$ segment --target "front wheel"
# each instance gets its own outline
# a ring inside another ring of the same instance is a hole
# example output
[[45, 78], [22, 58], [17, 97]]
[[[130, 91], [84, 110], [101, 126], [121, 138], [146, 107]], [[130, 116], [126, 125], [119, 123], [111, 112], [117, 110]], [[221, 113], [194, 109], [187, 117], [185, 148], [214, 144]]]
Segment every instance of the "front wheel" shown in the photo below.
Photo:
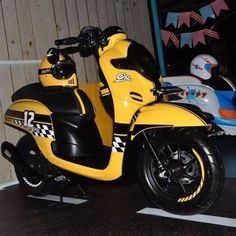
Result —
[[145, 131], [141, 151], [140, 149], [138, 160], [138, 170], [140, 183], [147, 194], [154, 203], [161, 208], [172, 213], [183, 214], [194, 214], [202, 212], [208, 209], [218, 198], [223, 187], [224, 177], [224, 170], [222, 161], [219, 154], [214, 145], [207, 141], [207, 137], [198, 131], [190, 129], [183, 129], [176, 131], [176, 130], [161, 132], [157, 130], [153, 130]]

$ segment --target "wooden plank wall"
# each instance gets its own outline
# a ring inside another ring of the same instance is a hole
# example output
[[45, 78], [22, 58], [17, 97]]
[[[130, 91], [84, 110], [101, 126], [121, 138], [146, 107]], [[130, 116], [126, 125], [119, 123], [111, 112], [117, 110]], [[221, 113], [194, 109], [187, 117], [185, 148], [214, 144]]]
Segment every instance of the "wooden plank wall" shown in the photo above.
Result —
[[[9, 64], [16, 61], [29, 60], [38, 60], [45, 56], [47, 49], [52, 46], [55, 39], [60, 38], [77, 35], [82, 27], [88, 25], [99, 26], [103, 29], [111, 25], [117, 25], [121, 27], [128, 33], [129, 37], [143, 44], [153, 53], [153, 47], [150, 26], [147, 1], [143, 0], [0, 0], [0, 144], [5, 140], [9, 140], [15, 144], [22, 134], [14, 129], [4, 126], [2, 117], [4, 113], [11, 101], [11, 94], [23, 85], [37, 81], [37, 64]], [[98, 80], [97, 73], [97, 67], [93, 57], [82, 59], [78, 54], [74, 56], [75, 61], [76, 59], [78, 76], [81, 83], [93, 82]], [[13, 167], [0, 156], [0, 183], [11, 181], [15, 178]]]

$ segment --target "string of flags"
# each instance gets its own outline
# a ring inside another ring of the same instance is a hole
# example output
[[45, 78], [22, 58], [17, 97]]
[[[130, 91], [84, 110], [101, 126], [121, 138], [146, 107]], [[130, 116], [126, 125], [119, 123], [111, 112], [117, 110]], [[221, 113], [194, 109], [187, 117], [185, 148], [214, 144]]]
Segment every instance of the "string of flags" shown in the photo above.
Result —
[[[216, 0], [210, 4], [199, 9], [198, 10], [199, 14], [193, 11], [183, 12], [168, 12], [166, 17], [165, 28], [172, 24], [176, 28], [180, 28], [183, 24], [190, 28], [190, 20], [192, 19], [201, 24], [204, 25], [208, 18], [216, 19], [220, 14], [222, 10], [229, 10], [229, 8], [225, 2], [225, 0]], [[188, 32], [177, 34], [173, 32], [167, 30], [161, 29], [161, 36], [164, 43], [166, 47], [170, 39], [175, 46], [181, 48], [185, 45], [188, 45], [191, 49], [191, 47], [195, 47], [198, 43], [206, 44], [205, 36], [211, 37], [216, 39], [220, 39], [218, 32], [206, 28], [204, 29], [193, 32]], [[179, 39], [178, 36], [176, 36], [179, 35]]]
[[165, 30], [162, 29], [161, 32], [161, 37], [166, 47], [168, 44], [169, 40], [171, 40], [175, 46], [177, 48], [181, 48], [186, 45], [187, 45], [191, 48], [196, 46], [199, 43], [206, 44], [205, 36], [211, 37], [216, 39], [220, 39], [218, 32], [208, 29], [204, 28], [206, 29], [199, 30], [199, 31], [183, 33], [180, 34], [180, 41], [178, 38], [175, 33]]

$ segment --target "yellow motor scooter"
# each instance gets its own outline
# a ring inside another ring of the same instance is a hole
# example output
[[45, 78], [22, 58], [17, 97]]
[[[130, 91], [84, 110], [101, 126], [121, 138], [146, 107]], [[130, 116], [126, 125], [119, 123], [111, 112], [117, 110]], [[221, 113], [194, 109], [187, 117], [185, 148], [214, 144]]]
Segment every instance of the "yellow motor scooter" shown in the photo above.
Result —
[[[148, 50], [140, 44], [128, 38], [120, 27], [109, 27], [103, 31], [96, 27], [83, 27], [78, 37], [71, 37], [54, 41], [58, 48], [52, 48], [48, 50], [47, 56], [40, 65], [39, 72], [40, 83], [29, 84], [15, 92], [12, 97], [13, 102], [5, 114], [5, 123], [26, 133], [14, 147], [9, 141], [2, 144], [2, 155], [14, 165], [19, 182], [22, 187], [34, 194], [44, 193], [50, 181], [55, 181], [66, 178], [72, 174], [103, 181], [110, 181], [115, 180], [122, 176], [125, 170], [131, 172], [135, 169], [141, 186], [155, 204], [167, 211], [180, 214], [193, 214], [201, 212], [207, 209], [217, 200], [223, 187], [224, 171], [222, 160], [215, 146], [208, 140], [208, 136], [212, 131], [212, 125], [206, 114], [185, 105], [168, 103], [164, 101], [163, 96], [180, 90], [176, 87], [162, 87], [158, 70], [154, 59]], [[88, 94], [78, 88], [78, 82], [74, 62], [68, 54], [72, 54], [80, 51], [82, 56], [95, 55], [98, 63], [100, 79], [99, 88], [102, 101], [112, 121], [104, 124], [111, 130], [110, 135], [95, 122], [95, 117], [106, 113], [101, 106], [95, 108], [91, 101], [95, 102], [101, 99], [94, 93], [89, 99]], [[111, 135], [110, 142], [103, 142]], [[71, 45], [62, 49], [61, 45]]]

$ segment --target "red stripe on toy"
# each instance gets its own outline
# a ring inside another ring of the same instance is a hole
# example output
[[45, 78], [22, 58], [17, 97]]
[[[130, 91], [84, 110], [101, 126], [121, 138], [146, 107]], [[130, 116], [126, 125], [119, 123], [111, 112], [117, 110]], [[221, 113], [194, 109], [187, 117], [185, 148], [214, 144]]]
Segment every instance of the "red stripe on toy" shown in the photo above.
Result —
[[236, 111], [232, 110], [224, 109], [220, 108], [222, 109], [219, 109], [219, 113], [222, 117], [230, 119], [236, 119]]

